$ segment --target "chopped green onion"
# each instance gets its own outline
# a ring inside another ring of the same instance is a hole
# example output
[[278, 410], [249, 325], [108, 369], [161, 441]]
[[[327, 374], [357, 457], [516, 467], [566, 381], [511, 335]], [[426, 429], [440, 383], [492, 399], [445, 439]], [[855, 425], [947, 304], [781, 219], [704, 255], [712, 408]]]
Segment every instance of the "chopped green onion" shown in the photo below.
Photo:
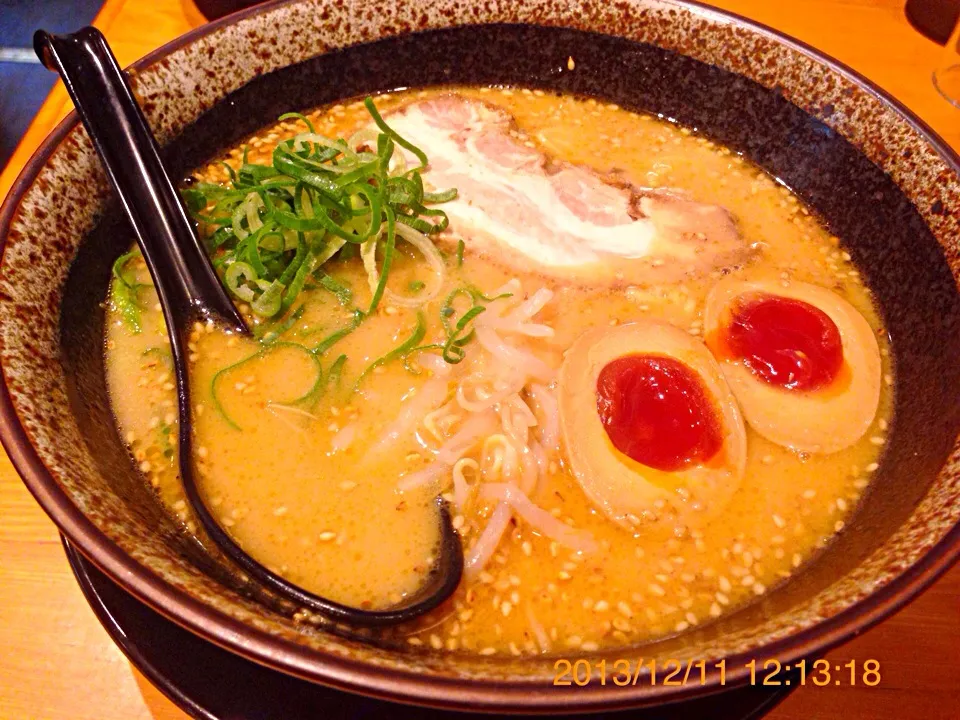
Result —
[[247, 285], [250, 283], [255, 283], [258, 277], [253, 268], [247, 263], [236, 261], [231, 264], [227, 269], [224, 277], [225, 285], [229, 292], [241, 300], [249, 302], [254, 299], [254, 291]]
[[190, 188], [185, 188], [181, 193], [188, 210], [194, 213], [198, 212], [206, 208], [208, 200], [205, 194], [198, 190]]
[[364, 314], [359, 310], [355, 310], [351, 324], [346, 327], [333, 332], [310, 350], [315, 354], [321, 355], [342, 339], [354, 331], [360, 324], [364, 318]]
[[422, 345], [413, 348], [406, 353], [403, 358], [403, 368], [412, 374], [417, 375], [421, 373], [421, 369], [413, 367], [410, 363], [412, 357], [422, 352], [433, 350], [443, 350], [445, 344], [437, 343]]
[[158, 439], [162, 454], [168, 460], [173, 458], [174, 454], [174, 449], [170, 437], [173, 431], [172, 425], [164, 422], [158, 426]]
[[335, 388], [339, 388], [343, 367], [347, 359], [346, 354], [340, 354], [331, 366], [328, 374], [327, 383], [328, 386], [334, 386]]
[[353, 293], [349, 286], [326, 273], [322, 273], [320, 279], [320, 285], [336, 296], [339, 303], [343, 306], [348, 306], [352, 299]]
[[112, 267], [113, 280], [110, 292], [110, 302], [115, 311], [118, 312], [135, 334], [142, 333], [141, 316], [141, 309], [139, 304], [138, 295], [141, 288], [150, 286], [149, 284], [136, 282], [127, 278], [124, 273], [126, 264], [134, 258], [142, 256], [138, 248], [120, 256], [114, 263]]
[[456, 188], [451, 188], [447, 190], [439, 192], [423, 192], [423, 201], [431, 203], [442, 203], [452, 201], [458, 197], [458, 192]]
[[305, 116], [297, 112], [289, 112], [282, 115], [277, 119], [280, 121], [285, 121], [291, 119], [297, 119], [303, 122], [307, 127], [310, 133], [317, 133], [311, 121]]
[[378, 367], [383, 365], [396, 358], [402, 357], [412, 350], [417, 347], [420, 342], [426, 334], [426, 319], [423, 311], [418, 311], [417, 316], [417, 324], [411, 336], [397, 347], [380, 357], [370, 364], [360, 375], [355, 382], [354, 389], [356, 389], [365, 378]]
[[463, 257], [465, 248], [465, 244], [463, 239], [458, 239], [456, 253], [456, 263], [457, 267], [461, 267], [463, 264]]
[[254, 335], [259, 337], [261, 342], [265, 344], [269, 344], [276, 341], [279, 337], [292, 328], [292, 327], [302, 316], [306, 307], [301, 303], [285, 320], [273, 324], [269, 326], [257, 326], [254, 331]]
[[[364, 312], [356, 310], [351, 325], [332, 332], [310, 351], [318, 356], [354, 330], [378, 306], [384, 298], [398, 240], [409, 227], [427, 235], [442, 231], [450, 222], [442, 210], [426, 206], [456, 199], [457, 189], [426, 191], [421, 173], [429, 164], [426, 154], [391, 128], [377, 110], [371, 98], [364, 99], [373, 124], [350, 139], [323, 137], [305, 115], [287, 112], [279, 119], [302, 121], [307, 131], [277, 144], [266, 162], [252, 162], [246, 147], [239, 170], [223, 162], [230, 180], [225, 185], [197, 182], [182, 191], [184, 203], [196, 221], [214, 265], [231, 297], [249, 304], [254, 313], [265, 318], [287, 318], [262, 330], [261, 341], [271, 345], [297, 321], [301, 309], [289, 312], [312, 277], [346, 308], [353, 300], [352, 290], [323, 270], [329, 260], [359, 255], [367, 266], [372, 298]], [[115, 305], [133, 327], [140, 329], [135, 289], [122, 278], [114, 284]], [[408, 167], [408, 157], [398, 147], [418, 158], [419, 167]], [[416, 280], [409, 287], [417, 293], [427, 286]], [[462, 263], [462, 247], [457, 262]], [[458, 335], [457, 343], [467, 342]]]
[[142, 357], [155, 356], [171, 370], [173, 370], [173, 362], [171, 353], [169, 349], [165, 347], [151, 346], [145, 349], [141, 354]]
[[487, 296], [477, 288], [471, 285], [466, 285], [465, 289], [473, 298], [476, 303], [482, 301], [488, 303], [503, 299], [509, 298], [513, 296], [513, 293], [506, 292], [493, 296]]
[[479, 305], [474, 305], [459, 319], [456, 325], [448, 335], [442, 350], [442, 356], [445, 361], [451, 364], [456, 364], [462, 361], [465, 355], [464, 346], [472, 340], [475, 332], [471, 327], [467, 332], [467, 327], [472, 320], [486, 310], [485, 306]]
[[[390, 208], [385, 209], [387, 217], [386, 241], [383, 246], [384, 252], [382, 266], [378, 281], [373, 289], [373, 294], [367, 314], [372, 314], [378, 305], [384, 293], [386, 286], [386, 282], [392, 262], [395, 246], [396, 237], [395, 224], [396, 216]], [[375, 255], [376, 251], [376, 239], [371, 239], [364, 247], [362, 251], [363, 262], [372, 281], [377, 272]]]
[[366, 97], [364, 103], [367, 109], [379, 129], [397, 144], [413, 153], [421, 163], [421, 168], [425, 168], [429, 162], [427, 156], [422, 150], [403, 138], [391, 128], [386, 123], [374, 105], [372, 98]]
[[281, 307], [283, 291], [285, 286], [278, 280], [275, 280], [266, 288], [258, 298], [251, 303], [251, 309], [258, 315], [265, 317], [271, 317], [278, 313]]
[[213, 405], [216, 410], [231, 428], [239, 431], [243, 430], [227, 413], [220, 400], [218, 390], [218, 384], [224, 375], [243, 366], [252, 361], [263, 357], [272, 351], [283, 348], [297, 349], [305, 353], [314, 364], [317, 372], [317, 377], [314, 383], [307, 392], [293, 399], [281, 401], [285, 404], [294, 404], [302, 402], [314, 396], [322, 386], [322, 368], [319, 360], [313, 351], [298, 343], [281, 341], [266, 345], [256, 352], [238, 361], [219, 370], [211, 379], [210, 390]]

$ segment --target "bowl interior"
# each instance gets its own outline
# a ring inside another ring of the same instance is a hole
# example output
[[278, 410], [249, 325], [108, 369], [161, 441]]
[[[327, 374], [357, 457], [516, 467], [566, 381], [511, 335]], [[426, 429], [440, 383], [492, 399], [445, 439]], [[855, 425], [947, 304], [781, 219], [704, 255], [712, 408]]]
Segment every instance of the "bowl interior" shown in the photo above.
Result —
[[[286, 112], [396, 88], [455, 84], [512, 85], [589, 96], [673, 120], [739, 152], [793, 189], [841, 240], [874, 291], [893, 349], [896, 372], [896, 403], [890, 436], [875, 481], [843, 533], [798, 576], [730, 617], [643, 649], [643, 656], [694, 657], [732, 655], [768, 644], [844, 609], [898, 567], [895, 552], [864, 570], [861, 565], [899, 530], [931, 488], [960, 431], [960, 331], [960, 296], [945, 253], [916, 207], [896, 183], [827, 122], [835, 109], [823, 106], [814, 118], [778, 92], [736, 73], [654, 45], [572, 29], [512, 24], [459, 27], [398, 36], [331, 52], [254, 78], [216, 104], [162, 149], [170, 168], [182, 175]], [[106, 394], [102, 349], [105, 294], [112, 262], [133, 237], [112, 201], [81, 244], [68, 274], [60, 305], [59, 348], [69, 405], [68, 421], [76, 424], [92, 464], [90, 476], [83, 478], [80, 505], [115, 542], [170, 583], [244, 623], [304, 645], [365, 662], [384, 663], [445, 677], [552, 678], [552, 660], [525, 662], [433, 657], [408, 650], [372, 649], [365, 634], [339, 628], [336, 641], [323, 631], [299, 631], [270, 599], [260, 595], [213, 560], [172, 522], [134, 469], [115, 427]], [[110, 512], [97, 513], [98, 495], [109, 494]], [[567, 70], [566, 58], [575, 58], [576, 71]]]

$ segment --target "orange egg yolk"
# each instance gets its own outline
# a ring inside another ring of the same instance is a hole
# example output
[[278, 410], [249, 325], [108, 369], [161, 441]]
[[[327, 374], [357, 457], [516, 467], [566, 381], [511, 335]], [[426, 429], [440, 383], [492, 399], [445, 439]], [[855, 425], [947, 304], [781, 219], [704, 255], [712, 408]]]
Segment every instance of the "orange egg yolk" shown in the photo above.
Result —
[[731, 354], [742, 361], [754, 374], [769, 384], [790, 390], [809, 391], [824, 388], [836, 379], [843, 365], [843, 351], [840, 333], [836, 325], [828, 315], [813, 305], [796, 299], [767, 295], [740, 303], [726, 329], [726, 344]]
[[699, 377], [691, 368], [674, 358], [657, 355], [636, 354], [617, 358], [602, 368], [597, 380], [597, 408], [602, 423], [614, 447], [635, 461], [649, 467], [668, 472], [707, 462], [719, 452], [723, 443], [722, 424], [718, 410]]

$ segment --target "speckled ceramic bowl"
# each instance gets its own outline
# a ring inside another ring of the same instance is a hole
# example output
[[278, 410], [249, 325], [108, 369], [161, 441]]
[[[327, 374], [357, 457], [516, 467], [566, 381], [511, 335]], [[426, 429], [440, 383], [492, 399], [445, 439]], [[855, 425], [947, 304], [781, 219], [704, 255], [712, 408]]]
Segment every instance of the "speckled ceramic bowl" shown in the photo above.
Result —
[[[508, 83], [582, 93], [673, 118], [730, 146], [778, 176], [820, 213], [863, 269], [878, 298], [895, 351], [897, 399], [892, 430], [875, 485], [836, 542], [795, 579], [730, 617], [675, 638], [628, 652], [632, 657], [727, 658], [726, 684], [744, 683], [750, 657], [788, 661], [817, 653], [863, 630], [906, 603], [950, 564], [960, 552], [960, 401], [960, 253], [960, 164], [956, 155], [905, 109], [853, 73], [798, 43], [728, 14], [672, 0], [438, 0], [420, 1], [309, 0], [270, 4], [192, 32], [135, 64], [136, 91], [173, 167], [185, 170], [281, 113], [380, 89], [447, 83]], [[253, 660], [320, 683], [414, 703], [489, 710], [572, 711], [650, 704], [717, 690], [722, 677], [711, 671], [704, 685], [552, 687], [553, 658], [520, 661], [443, 654], [373, 642], [345, 628], [306, 628], [293, 622], [288, 610], [227, 575], [173, 525], [134, 472], [114, 428], [105, 393], [101, 346], [104, 296], [111, 263], [131, 238], [112, 203], [88, 138], [71, 114], [33, 157], [0, 211], [0, 355], [3, 377], [0, 411], [3, 443], [29, 488], [74, 545], [125, 588], [192, 631]]]

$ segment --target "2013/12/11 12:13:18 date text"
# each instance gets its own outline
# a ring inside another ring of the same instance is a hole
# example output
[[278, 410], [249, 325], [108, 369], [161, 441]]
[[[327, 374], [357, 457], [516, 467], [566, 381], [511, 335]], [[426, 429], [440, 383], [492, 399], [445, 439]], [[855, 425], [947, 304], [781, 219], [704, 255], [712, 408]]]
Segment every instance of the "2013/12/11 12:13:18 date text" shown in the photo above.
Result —
[[[558, 659], [554, 664], [553, 685], [583, 687], [594, 684], [622, 687], [642, 685], [681, 686], [691, 684], [725, 686], [728, 682], [728, 671], [732, 670], [725, 659], [717, 660], [692, 659], [684, 661], [673, 659], [659, 661], [654, 658], [647, 660], [641, 657], [633, 660], [620, 658], [614, 660]], [[805, 659], [784, 663], [777, 659], [755, 660], [739, 665], [737, 675], [747, 672], [745, 684], [770, 687], [807, 686], [879, 686], [881, 679], [879, 660], [871, 659], [860, 662], [852, 660], [842, 664], [834, 664], [824, 658], [812, 661]]]

